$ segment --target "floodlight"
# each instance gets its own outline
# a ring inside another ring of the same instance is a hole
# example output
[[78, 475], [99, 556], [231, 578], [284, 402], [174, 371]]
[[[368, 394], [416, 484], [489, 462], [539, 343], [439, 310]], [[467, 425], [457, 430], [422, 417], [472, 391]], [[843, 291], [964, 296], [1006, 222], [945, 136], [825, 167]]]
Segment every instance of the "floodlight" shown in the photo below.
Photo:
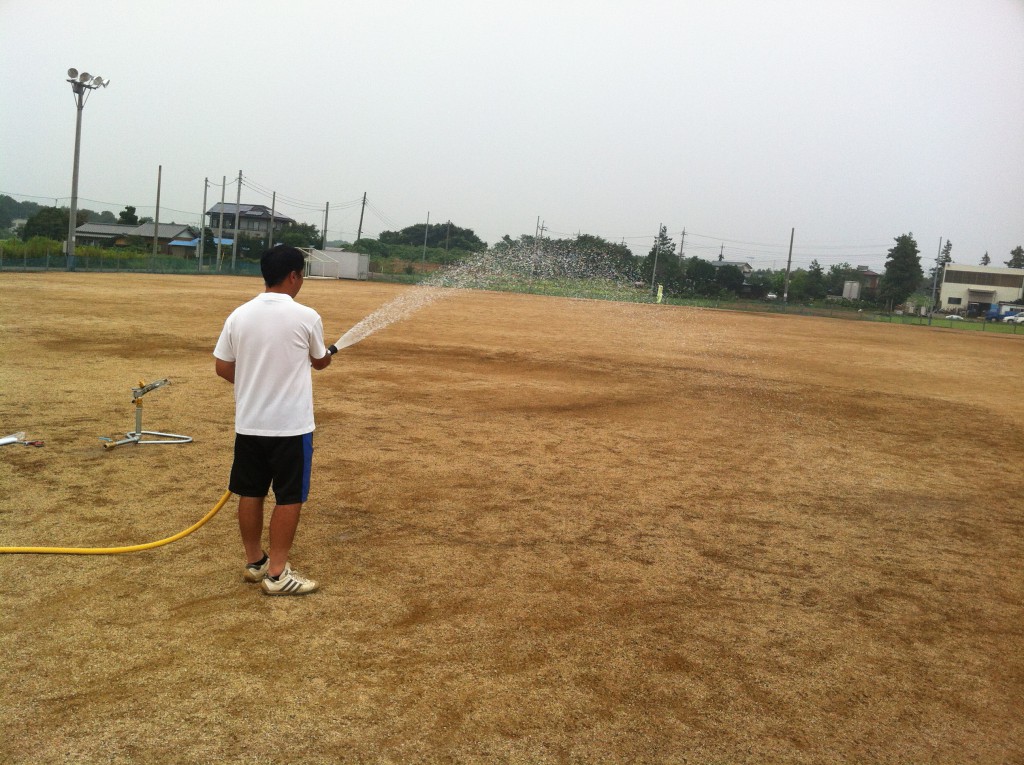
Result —
[[68, 220], [67, 255], [67, 266], [69, 271], [75, 271], [75, 244], [78, 198], [78, 184], [81, 128], [82, 114], [85, 102], [90, 91], [109, 85], [109, 81], [98, 75], [94, 76], [86, 72], [80, 72], [74, 67], [67, 70], [68, 82], [71, 84], [76, 106], [76, 126], [71, 198]]

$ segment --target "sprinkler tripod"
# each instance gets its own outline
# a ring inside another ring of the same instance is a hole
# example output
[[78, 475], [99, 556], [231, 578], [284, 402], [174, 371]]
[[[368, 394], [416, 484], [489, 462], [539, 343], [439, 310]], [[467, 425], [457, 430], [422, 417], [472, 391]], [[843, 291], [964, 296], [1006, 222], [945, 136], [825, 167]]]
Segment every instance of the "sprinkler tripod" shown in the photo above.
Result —
[[[169, 379], [165, 378], [148, 384], [141, 380], [138, 387], [132, 389], [132, 397], [135, 408], [135, 432], [126, 432], [126, 438], [120, 440], [104, 439], [105, 443], [103, 445], [105, 449], [112, 449], [120, 445], [131, 444], [153, 445], [158, 444], [179, 444], [192, 442], [192, 438], [184, 435], [142, 430], [142, 397], [149, 392], [170, 383]], [[160, 439], [143, 439], [143, 436], [156, 436]]]

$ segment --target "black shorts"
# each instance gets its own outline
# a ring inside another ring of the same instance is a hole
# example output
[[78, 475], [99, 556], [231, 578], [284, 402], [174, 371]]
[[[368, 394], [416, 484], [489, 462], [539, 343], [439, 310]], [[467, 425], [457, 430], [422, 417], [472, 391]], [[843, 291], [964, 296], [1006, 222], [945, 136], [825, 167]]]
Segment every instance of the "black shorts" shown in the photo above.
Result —
[[276, 437], [236, 434], [234, 457], [229, 480], [229, 490], [236, 495], [246, 497], [266, 497], [272, 485], [277, 505], [283, 505], [305, 503], [308, 498], [311, 471], [312, 451], [312, 433], [294, 436]]

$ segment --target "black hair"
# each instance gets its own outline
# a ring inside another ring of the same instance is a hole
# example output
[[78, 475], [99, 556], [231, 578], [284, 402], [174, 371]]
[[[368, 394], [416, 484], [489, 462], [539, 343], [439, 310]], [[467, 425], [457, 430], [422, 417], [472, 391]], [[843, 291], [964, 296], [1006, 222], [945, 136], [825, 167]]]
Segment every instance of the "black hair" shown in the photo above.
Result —
[[294, 271], [303, 272], [305, 264], [305, 256], [299, 249], [288, 245], [280, 244], [268, 250], [261, 256], [261, 270], [266, 286], [271, 287], [281, 284], [288, 275]]

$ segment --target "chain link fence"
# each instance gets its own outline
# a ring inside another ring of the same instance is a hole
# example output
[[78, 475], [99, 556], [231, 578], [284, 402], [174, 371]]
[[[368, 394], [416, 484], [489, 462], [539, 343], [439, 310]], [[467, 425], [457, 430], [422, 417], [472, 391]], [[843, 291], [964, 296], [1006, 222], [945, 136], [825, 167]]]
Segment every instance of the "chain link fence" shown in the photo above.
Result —
[[[238, 259], [233, 266], [229, 261], [222, 262], [219, 271], [214, 263], [204, 262], [201, 268], [196, 260], [173, 256], [115, 251], [84, 247], [78, 249], [75, 259], [75, 271], [147, 273], [190, 274], [229, 274], [251, 276], [261, 276], [260, 263]], [[29, 247], [19, 247], [21, 253], [12, 253], [0, 243], [0, 271], [68, 271], [68, 257], [60, 251], [31, 252]]]

